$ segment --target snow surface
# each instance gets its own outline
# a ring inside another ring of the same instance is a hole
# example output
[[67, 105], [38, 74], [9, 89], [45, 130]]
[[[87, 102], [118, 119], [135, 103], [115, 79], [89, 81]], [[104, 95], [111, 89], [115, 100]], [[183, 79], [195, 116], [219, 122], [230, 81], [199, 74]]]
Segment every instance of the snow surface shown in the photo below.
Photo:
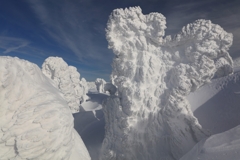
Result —
[[232, 44], [232, 34], [227, 33], [218, 25], [212, 23], [208, 20], [198, 20], [182, 28], [181, 32], [175, 36], [167, 36], [163, 38], [166, 27], [165, 17], [159, 13], [151, 13], [147, 15], [143, 15], [140, 7], [131, 7], [128, 9], [117, 9], [113, 11], [109, 18], [107, 26], [107, 39], [109, 43], [109, 47], [113, 50], [115, 57], [112, 64], [113, 70], [111, 76], [112, 82], [118, 89], [116, 96], [113, 95], [104, 102], [103, 109], [106, 123], [105, 130], [105, 136], [102, 148], [100, 159], [105, 160], [112, 160], [117, 159], [126, 160], [133, 159], [144, 160], [148, 159], [153, 160], [174, 160], [179, 159], [193, 147], [198, 142], [209, 135], [204, 131], [196, 118], [193, 114], [186, 97], [203, 85], [210, 82], [211, 79], [227, 75], [232, 73], [233, 62], [228, 52], [229, 48]]
[[192, 148], [187, 154], [183, 156], [180, 160], [239, 160], [240, 154], [240, 126], [237, 126], [237, 127], [222, 133], [214, 135], [206, 139], [201, 140], [201, 141]]
[[42, 71], [48, 78], [52, 79], [55, 83], [57, 88], [63, 93], [66, 100], [73, 114], [74, 113], [79, 112], [79, 109], [80, 103], [84, 102], [87, 98], [88, 98], [86, 94], [88, 91], [88, 86], [86, 81], [83, 77], [80, 81], [80, 74], [78, 73], [76, 68], [72, 66], [68, 66], [68, 65], [62, 58], [58, 57], [50, 57], [46, 59], [42, 65]]
[[240, 72], [235, 72], [234, 74], [224, 77], [215, 79], [211, 81], [211, 83], [205, 85], [195, 92], [191, 94], [187, 97], [190, 103], [195, 116], [198, 120], [202, 127], [208, 130], [212, 134], [220, 133], [228, 130], [240, 124], [240, 97], [239, 99], [240, 93]]
[[96, 92], [94, 93], [88, 93], [88, 95], [90, 99], [87, 101], [81, 104], [81, 111], [78, 113], [74, 114], [74, 124], [75, 128], [77, 131], [81, 136], [87, 148], [92, 159], [93, 160], [99, 160], [100, 151], [101, 147], [104, 137], [105, 129], [104, 131], [105, 123], [105, 122], [101, 104], [102, 104], [103, 100], [107, 98], [109, 96], [106, 94], [104, 94]]
[[27, 61], [16, 58], [8, 57], [0, 57], [0, 136], [0, 160], [15, 159], [28, 159], [51, 160], [80, 160], [78, 159], [86, 160], [90, 160], [89, 154], [82, 140], [73, 127], [73, 116], [62, 94], [52, 84], [51, 80], [42, 74], [41, 70], [34, 64]]

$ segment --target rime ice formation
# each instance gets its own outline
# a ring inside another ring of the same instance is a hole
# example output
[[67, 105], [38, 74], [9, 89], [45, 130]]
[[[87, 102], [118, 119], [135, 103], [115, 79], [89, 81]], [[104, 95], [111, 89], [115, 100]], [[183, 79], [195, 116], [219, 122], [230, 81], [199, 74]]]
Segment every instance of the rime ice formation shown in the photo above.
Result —
[[95, 82], [87, 82], [88, 90], [88, 92], [97, 92], [97, 88], [96, 87]]
[[82, 140], [73, 127], [73, 119], [72, 114], [62, 94], [51, 84], [50, 79], [43, 75], [41, 71], [36, 65], [24, 60], [21, 60], [17, 58], [7, 57], [0, 57], [0, 136], [0, 160], [11, 159], [16, 159], [20, 160], [33, 159], [56, 160], [64, 159], [65, 160], [77, 160], [79, 159], [90, 160], [88, 152]]
[[58, 57], [48, 57], [44, 62], [42, 66], [42, 72], [48, 77], [53, 80], [56, 85], [57, 88], [63, 93], [65, 98], [68, 103], [69, 106], [73, 113], [79, 112], [79, 107], [81, 102], [86, 101], [87, 97], [86, 93], [88, 92], [87, 83], [85, 79], [83, 77], [80, 82], [80, 74], [78, 73], [76, 68], [72, 66], [68, 66], [68, 65], [62, 58]]
[[178, 160], [187, 152], [199, 141], [209, 135], [205, 133], [195, 117], [194, 117], [186, 97], [189, 93], [194, 91], [204, 84], [208, 82], [214, 77], [220, 77], [232, 73], [232, 68], [233, 62], [229, 55], [228, 50], [232, 43], [232, 35], [224, 31], [219, 25], [213, 24], [208, 20], [198, 20], [182, 28], [181, 32], [172, 38], [171, 36], [163, 38], [166, 27], [165, 17], [161, 14], [157, 13], [151, 13], [147, 15], [143, 15], [139, 6], [127, 9], [115, 9], [110, 16], [107, 26], [107, 39], [109, 43], [109, 48], [113, 50], [115, 57], [112, 64], [113, 70], [111, 76], [112, 82], [118, 89], [117, 96], [112, 96], [105, 101], [103, 109], [105, 115], [106, 127], [105, 137], [102, 148], [101, 160], [115, 160], [119, 159], [124, 160], [134, 159], [141, 160]]
[[239, 160], [240, 154], [240, 126], [238, 126], [234, 128], [222, 133], [218, 134], [212, 136], [207, 139], [205, 139], [196, 144], [187, 154], [183, 156], [180, 160], [211, 160], [209, 159], [216, 160]]
[[110, 93], [108, 94], [113, 95], [115, 94], [117, 90], [116, 86], [115, 86], [111, 83], [107, 82], [103, 79], [99, 78], [97, 78], [95, 82], [96, 87], [98, 92], [101, 93]]
[[240, 71], [240, 57], [239, 57], [235, 59], [234, 59], [233, 63], [234, 61], [233, 65], [234, 63], [234, 70], [235, 72]]
[[99, 93], [105, 93], [104, 87], [106, 83], [106, 81], [104, 79], [98, 78], [95, 80], [95, 84], [97, 89]]
[[77, 94], [80, 95], [81, 95], [81, 99], [80, 103], [85, 102], [88, 98], [87, 94], [89, 89], [88, 86], [88, 84], [85, 78], [81, 78], [81, 80], [79, 84], [79, 87], [77, 87], [78, 89]]

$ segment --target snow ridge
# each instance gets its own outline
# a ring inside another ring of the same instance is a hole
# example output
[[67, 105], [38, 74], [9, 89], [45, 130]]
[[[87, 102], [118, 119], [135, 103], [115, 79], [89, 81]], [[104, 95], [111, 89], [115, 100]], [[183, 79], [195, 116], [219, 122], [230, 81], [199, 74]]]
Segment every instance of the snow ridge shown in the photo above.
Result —
[[83, 77], [80, 81], [80, 75], [76, 68], [72, 66], [68, 66], [68, 65], [62, 58], [58, 57], [48, 57], [44, 62], [42, 66], [42, 72], [48, 77], [53, 80], [56, 85], [57, 88], [63, 93], [66, 100], [73, 114], [74, 113], [79, 112], [79, 109], [80, 103], [84, 102], [87, 98], [88, 86], [86, 81]]
[[17, 159], [21, 160], [26, 159], [38, 159], [51, 160], [56, 159], [63, 160], [77, 160], [76, 155], [78, 155], [80, 159], [90, 160], [88, 152], [80, 137], [74, 129], [73, 126], [73, 116], [62, 94], [51, 84], [50, 79], [43, 75], [40, 69], [34, 64], [27, 61], [16, 58], [8, 57], [0, 57], [0, 136], [0, 159]]
[[113, 50], [115, 57], [112, 64], [113, 70], [111, 76], [112, 82], [118, 89], [116, 96], [113, 95], [104, 102], [103, 109], [105, 115], [106, 127], [106, 131], [100, 159], [105, 160], [113, 160], [117, 159], [126, 160], [132, 159], [145, 160], [178, 160], [195, 145], [200, 140], [207, 137], [209, 134], [204, 132], [201, 126], [193, 115], [186, 97], [189, 93], [194, 91], [209, 81], [214, 77], [221, 77], [232, 73], [233, 62], [229, 55], [228, 50], [232, 43], [233, 36], [222, 29], [219, 25], [213, 24], [208, 20], [198, 20], [182, 28], [181, 32], [175, 36], [163, 38], [166, 27], [166, 21], [164, 16], [159, 13], [151, 13], [147, 15], [143, 15], [140, 7], [131, 7], [128, 9], [117, 9], [113, 11], [109, 18], [107, 26], [107, 39], [109, 43], [109, 48]]

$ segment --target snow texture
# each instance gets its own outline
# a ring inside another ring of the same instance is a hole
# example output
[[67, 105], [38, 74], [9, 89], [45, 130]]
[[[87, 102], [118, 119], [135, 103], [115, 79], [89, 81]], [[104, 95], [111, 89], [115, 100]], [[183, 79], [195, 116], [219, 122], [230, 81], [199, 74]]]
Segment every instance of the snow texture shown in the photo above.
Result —
[[235, 72], [240, 71], [240, 57], [237, 58], [233, 60], [234, 64], [233, 62], [234, 66], [234, 70]]
[[97, 92], [97, 88], [96, 87], [95, 82], [87, 82], [88, 90], [88, 92]]
[[203, 128], [209, 130], [213, 134], [221, 133], [235, 127], [240, 124], [240, 97], [239, 99], [240, 93], [240, 72], [235, 72], [234, 74], [212, 80], [211, 83], [207, 84], [203, 86], [195, 92], [191, 93], [187, 98], [188, 99], [195, 117], [196, 117]]
[[116, 86], [115, 86], [111, 83], [107, 82], [103, 79], [99, 78], [97, 78], [95, 82], [96, 87], [98, 92], [101, 93], [107, 93], [111, 95], [114, 95], [115, 94], [117, 90]]
[[113, 95], [104, 102], [103, 108], [106, 124], [106, 130], [100, 160], [115, 160], [119, 159], [124, 160], [134, 159], [143, 160], [178, 160], [194, 146], [198, 142], [202, 139], [208, 136], [192, 113], [191, 108], [186, 98], [189, 93], [194, 91], [209, 81], [214, 77], [221, 77], [232, 73], [233, 61], [229, 55], [228, 50], [232, 43], [233, 36], [225, 31], [218, 25], [212, 23], [208, 20], [198, 20], [182, 28], [181, 32], [173, 37], [169, 36], [163, 37], [165, 34], [166, 24], [165, 17], [159, 13], [151, 13], [147, 15], [143, 15], [140, 7], [134, 7], [127, 9], [117, 9], [113, 11], [109, 18], [107, 26], [107, 39], [109, 43], [109, 48], [113, 50], [115, 57], [112, 64], [113, 70], [111, 76], [112, 83], [119, 89], [115, 97]]
[[98, 92], [101, 93], [105, 93], [104, 87], [106, 83], [106, 81], [104, 79], [98, 78], [95, 80], [95, 84]]
[[81, 105], [82, 109], [79, 113], [73, 114], [74, 118], [74, 124], [75, 128], [79, 134], [80, 134], [83, 141], [87, 148], [92, 160], [99, 160], [99, 156], [101, 147], [104, 137], [104, 132], [105, 134], [104, 128], [105, 124], [104, 117], [102, 109], [102, 101], [108, 97], [108, 95], [107, 94], [97, 93], [88, 93], [88, 95], [90, 99], [82, 104]]
[[187, 154], [183, 156], [180, 160], [239, 160], [240, 154], [240, 126], [238, 126], [234, 128], [225, 132], [218, 134], [212, 136], [207, 139], [204, 139], [194, 146]]
[[73, 116], [61, 92], [52, 85], [50, 79], [43, 75], [40, 69], [34, 64], [27, 61], [16, 58], [8, 57], [0, 57], [0, 136], [0, 160], [7, 160], [12, 159], [17, 160], [29, 159], [54, 160], [80, 160], [78, 159], [90, 160], [89, 154], [82, 140], [73, 127]]
[[79, 112], [79, 109], [80, 103], [84, 102], [87, 98], [88, 86], [86, 81], [83, 77], [80, 81], [80, 74], [78, 73], [76, 68], [72, 66], [68, 66], [68, 65], [62, 58], [58, 57], [48, 57], [44, 62], [42, 66], [42, 72], [48, 77], [53, 80], [56, 85], [57, 88], [63, 93], [65, 98], [68, 103], [68, 105], [73, 113]]

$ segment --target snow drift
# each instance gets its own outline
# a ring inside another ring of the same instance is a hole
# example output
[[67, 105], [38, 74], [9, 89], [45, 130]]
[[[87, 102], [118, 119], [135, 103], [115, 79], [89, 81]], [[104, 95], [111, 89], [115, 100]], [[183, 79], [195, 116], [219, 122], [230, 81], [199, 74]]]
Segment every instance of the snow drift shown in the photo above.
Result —
[[208, 136], [192, 113], [191, 109], [186, 97], [189, 93], [194, 91], [209, 81], [214, 77], [220, 77], [232, 73], [233, 62], [229, 55], [228, 50], [232, 43], [232, 34], [227, 33], [218, 25], [212, 23], [208, 20], [198, 20], [182, 28], [181, 32], [173, 37], [169, 36], [163, 38], [166, 27], [165, 17], [159, 13], [151, 13], [147, 15], [143, 15], [139, 6], [127, 9], [115, 9], [110, 16], [107, 26], [107, 39], [109, 43], [109, 47], [113, 50], [115, 57], [112, 64], [113, 70], [111, 76], [112, 82], [118, 89], [116, 96], [112, 96], [105, 101], [103, 109], [105, 115], [106, 125], [106, 130], [105, 137], [102, 148], [101, 160], [112, 160], [116, 159], [127, 160], [131, 159], [146, 160], [178, 160], [198, 142], [202, 139]]
[[73, 113], [74, 119], [74, 124], [76, 131], [80, 134], [83, 141], [87, 148], [92, 160], [99, 160], [99, 155], [104, 136], [105, 131], [104, 130], [105, 122], [103, 113], [102, 108], [102, 101], [109, 95], [96, 92], [94, 93], [88, 93], [88, 95], [90, 99], [87, 101], [81, 104], [81, 112], [74, 114]]
[[77, 133], [73, 127], [73, 116], [62, 94], [53, 86], [48, 78], [42, 74], [41, 70], [36, 65], [24, 60], [21, 60], [17, 58], [7, 57], [0, 57], [0, 129], [0, 159], [42, 159], [46, 160], [61, 159], [66, 159], [75, 160], [79, 159], [89, 160], [90, 158], [87, 150], [79, 135]]
[[183, 156], [180, 160], [211, 160], [209, 159], [218, 160], [239, 160], [240, 154], [240, 126], [238, 126], [234, 128], [222, 133], [218, 134], [212, 136], [207, 139], [204, 139], [194, 146], [187, 154]]
[[55, 82], [57, 88], [63, 93], [65, 98], [68, 103], [68, 105], [72, 111], [72, 113], [80, 112], [79, 111], [79, 109], [80, 103], [84, 102], [87, 98], [88, 86], [86, 81], [83, 77], [80, 82], [80, 74], [78, 73], [76, 68], [72, 66], [68, 66], [68, 65], [62, 58], [58, 57], [48, 57], [44, 62], [42, 66], [42, 70], [43, 74], [44, 74]]
[[191, 93], [187, 98], [188, 99], [195, 117], [196, 117], [203, 128], [209, 130], [213, 134], [221, 133], [235, 127], [240, 124], [240, 106], [239, 108], [240, 100], [240, 72], [238, 71], [231, 75], [215, 79], [211, 81], [211, 83], [205, 85], [199, 89], [195, 92]]

